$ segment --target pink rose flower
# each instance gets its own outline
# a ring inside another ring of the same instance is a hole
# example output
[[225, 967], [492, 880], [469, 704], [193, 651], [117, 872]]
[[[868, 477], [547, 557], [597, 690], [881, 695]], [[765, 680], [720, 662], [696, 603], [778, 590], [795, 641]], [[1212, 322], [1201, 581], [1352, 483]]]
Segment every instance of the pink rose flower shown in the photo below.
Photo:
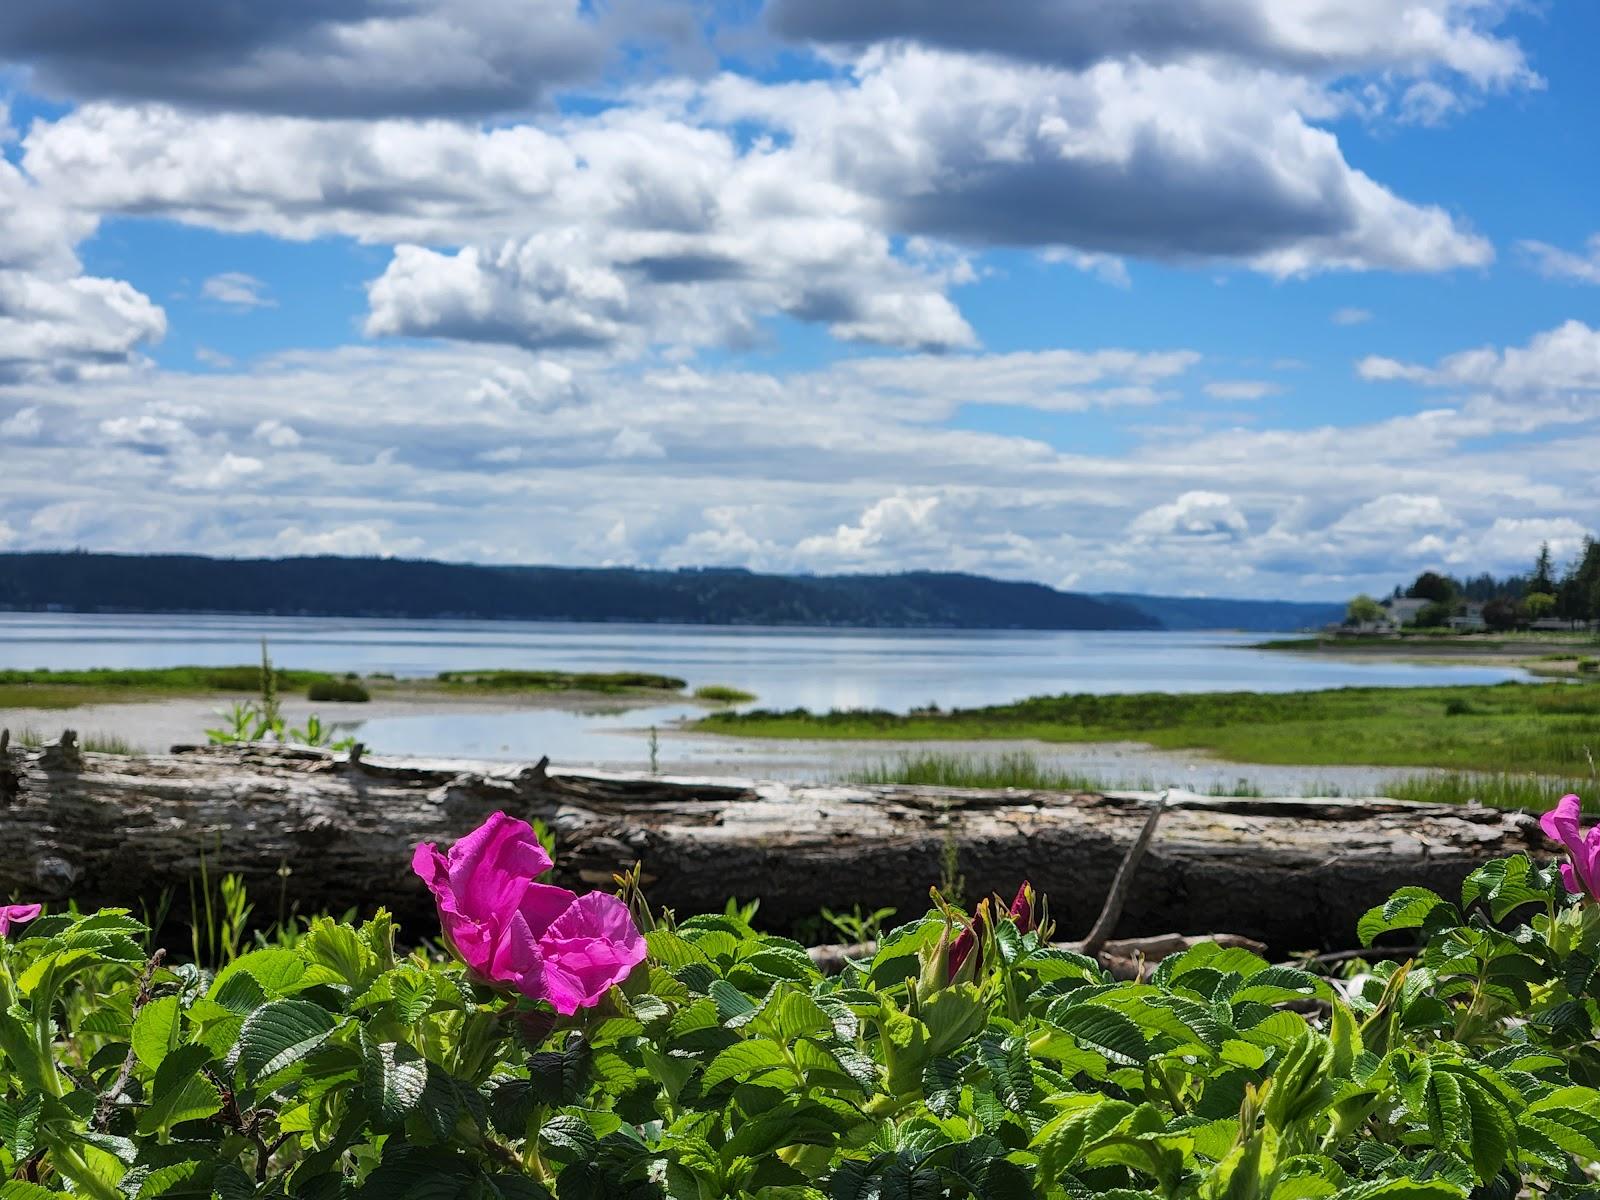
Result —
[[412, 867], [435, 895], [444, 934], [470, 970], [487, 982], [508, 986], [531, 998], [548, 1001], [564, 1016], [598, 1004], [610, 987], [623, 981], [646, 954], [646, 945], [625, 904], [608, 894], [593, 892], [581, 896], [562, 888], [534, 881], [554, 865], [528, 824], [499, 811], [443, 853], [427, 842], [416, 847]]
[[30, 922], [40, 915], [43, 907], [39, 904], [16, 905], [0, 906], [0, 938], [8, 937], [12, 926]]
[[1571, 861], [1561, 865], [1562, 877], [1569, 892], [1584, 894], [1600, 901], [1600, 825], [1592, 826], [1585, 837], [1580, 830], [1581, 804], [1578, 795], [1567, 795], [1560, 800], [1556, 808], [1540, 817], [1540, 825], [1545, 833], [1565, 846]]

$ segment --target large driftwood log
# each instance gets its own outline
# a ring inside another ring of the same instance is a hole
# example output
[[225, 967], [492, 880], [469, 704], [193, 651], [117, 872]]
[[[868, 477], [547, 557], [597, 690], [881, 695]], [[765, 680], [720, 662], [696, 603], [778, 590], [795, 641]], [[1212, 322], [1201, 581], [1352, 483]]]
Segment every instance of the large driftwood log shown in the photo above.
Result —
[[[302, 911], [388, 906], [404, 919], [432, 928], [431, 904], [408, 867], [418, 841], [449, 842], [498, 808], [550, 824], [559, 839], [557, 879], [570, 885], [607, 886], [614, 872], [641, 860], [652, 901], [684, 913], [721, 907], [729, 896], [761, 898], [763, 921], [781, 928], [827, 907], [895, 906], [904, 916], [923, 911], [948, 844], [953, 844], [969, 896], [1012, 891], [1024, 876], [1048, 896], [1060, 936], [1082, 938], [1099, 912], [1119, 864], [1145, 822], [1151, 797], [893, 787], [797, 786], [559, 772], [536, 766], [349, 758], [304, 748], [180, 748], [171, 754], [138, 757], [9, 750], [0, 764], [0, 895], [134, 906], [172, 888], [180, 909], [199, 867], [243, 874], [265, 915], [272, 916], [281, 885]], [[1285, 950], [1348, 946], [1358, 914], [1404, 884], [1424, 884], [1449, 894], [1471, 868], [1494, 856], [1542, 848], [1535, 824], [1522, 814], [1385, 801], [1217, 799], [1175, 793], [1126, 899], [1116, 937], [1227, 930]]]

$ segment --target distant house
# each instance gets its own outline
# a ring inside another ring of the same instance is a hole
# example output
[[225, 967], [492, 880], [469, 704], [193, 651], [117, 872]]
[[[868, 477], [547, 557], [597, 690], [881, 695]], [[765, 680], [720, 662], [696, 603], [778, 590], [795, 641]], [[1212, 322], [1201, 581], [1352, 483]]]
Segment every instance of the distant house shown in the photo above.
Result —
[[1391, 628], [1400, 628], [1412, 624], [1420, 612], [1432, 602], [1428, 600], [1404, 597], [1393, 597], [1382, 602], [1382, 606], [1388, 615], [1388, 623]]
[[1484, 616], [1484, 605], [1480, 603], [1469, 603], [1464, 613], [1450, 618], [1449, 625], [1451, 629], [1464, 632], [1480, 631], [1488, 628]]

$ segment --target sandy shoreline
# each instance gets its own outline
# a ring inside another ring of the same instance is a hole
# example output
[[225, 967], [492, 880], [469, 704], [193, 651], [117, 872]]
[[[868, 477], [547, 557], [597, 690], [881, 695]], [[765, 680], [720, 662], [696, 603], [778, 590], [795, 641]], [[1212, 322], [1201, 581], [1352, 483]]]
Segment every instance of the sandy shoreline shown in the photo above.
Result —
[[1584, 678], [1577, 665], [1580, 658], [1600, 656], [1600, 639], [1575, 634], [1572, 638], [1519, 641], [1512, 637], [1490, 644], [1434, 640], [1408, 646], [1403, 639], [1378, 643], [1347, 642], [1308, 638], [1297, 644], [1290, 640], [1262, 644], [1256, 648], [1282, 653], [1317, 657], [1346, 662], [1370, 662], [1374, 660], [1422, 666], [1460, 666], [1468, 662], [1476, 665], [1526, 670], [1530, 675], [1547, 678]]

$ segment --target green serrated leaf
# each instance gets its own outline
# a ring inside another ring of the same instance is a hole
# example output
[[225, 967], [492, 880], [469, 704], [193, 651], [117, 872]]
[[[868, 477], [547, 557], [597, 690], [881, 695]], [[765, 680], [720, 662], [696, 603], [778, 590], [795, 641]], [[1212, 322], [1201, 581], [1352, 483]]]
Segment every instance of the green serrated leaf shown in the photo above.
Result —
[[43, 1106], [43, 1096], [37, 1093], [29, 1093], [11, 1102], [0, 1102], [0, 1140], [15, 1161], [20, 1162], [33, 1154], [37, 1144], [36, 1139], [38, 1124]]
[[361, 1039], [362, 1055], [361, 1087], [363, 1099], [381, 1118], [384, 1124], [392, 1127], [400, 1124], [420, 1105], [427, 1083], [428, 1075], [427, 1064], [411, 1046], [394, 1043], [374, 1043], [363, 1034]]
[[565, 1049], [558, 1051], [546, 1051], [530, 1055], [528, 1059], [529, 1079], [535, 1094], [542, 1102], [556, 1106], [576, 1103], [583, 1095], [591, 1065], [591, 1052], [586, 1042], [574, 1039]]
[[783, 1043], [793, 1042], [796, 1038], [833, 1033], [833, 1019], [809, 994], [796, 991], [785, 991], [772, 998], [755, 1024], [761, 1033]]
[[1432, 1073], [1427, 1086], [1425, 1106], [1429, 1131], [1433, 1146], [1440, 1147], [1457, 1144], [1466, 1137], [1469, 1126], [1469, 1112], [1459, 1081], [1452, 1075], [1437, 1071]]
[[719, 979], [710, 984], [709, 995], [717, 1006], [719, 1021], [732, 1025], [741, 1024], [757, 1011], [758, 1004], [725, 979]]
[[1249, 977], [1243, 986], [1230, 997], [1230, 1003], [1237, 1004], [1251, 1002], [1267, 1004], [1289, 1003], [1307, 999], [1330, 999], [1333, 993], [1327, 983], [1308, 972], [1290, 967], [1272, 966]]
[[790, 1070], [789, 1061], [784, 1048], [774, 1042], [761, 1039], [754, 1039], [740, 1042], [723, 1051], [710, 1063], [702, 1077], [702, 1089], [709, 1090], [728, 1080], [753, 1078], [777, 1069]]
[[221, 1097], [217, 1086], [200, 1071], [213, 1061], [209, 1050], [201, 1045], [184, 1045], [173, 1050], [165, 1056], [149, 1089], [148, 1106], [139, 1114], [138, 1129], [141, 1134], [163, 1132], [184, 1121], [197, 1120], [213, 1115], [221, 1109]]
[[1060, 1026], [1082, 1045], [1100, 1052], [1114, 1062], [1130, 1065], [1142, 1064], [1149, 1056], [1148, 1043], [1143, 1033], [1132, 1019], [1120, 1012], [1105, 1006], [1091, 1003], [1070, 1008], [1060, 1016]]
[[979, 1061], [988, 1072], [993, 1091], [1007, 1109], [1018, 1114], [1025, 1112], [1032, 1102], [1034, 1091], [1032, 1064], [1026, 1040], [1020, 1037], [1014, 1036], [1001, 1041], [985, 1040], [979, 1046]]
[[210, 1184], [211, 1164], [192, 1159], [170, 1164], [153, 1170], [141, 1181], [135, 1200], [177, 1200], [181, 1197], [187, 1200], [209, 1197], [213, 1194]]
[[253, 1200], [256, 1194], [256, 1188], [253, 1180], [237, 1164], [227, 1163], [218, 1169], [212, 1180], [212, 1187], [218, 1200]]
[[236, 1058], [248, 1081], [254, 1082], [297, 1062], [319, 1046], [330, 1036], [337, 1024], [335, 1017], [325, 1009], [306, 1000], [287, 999], [268, 1003], [248, 1016], [240, 1032]]
[[962, 1065], [949, 1057], [936, 1057], [929, 1062], [923, 1071], [922, 1086], [926, 1104], [936, 1115], [943, 1117], [954, 1116], [958, 1110], [962, 1085]]
[[1376, 937], [1396, 930], [1420, 927], [1430, 914], [1446, 903], [1437, 893], [1423, 887], [1405, 887], [1398, 890], [1384, 903], [1369, 910], [1358, 922], [1357, 933], [1362, 946], [1370, 946]]
[[587, 1161], [593, 1158], [598, 1140], [589, 1125], [579, 1116], [562, 1114], [552, 1118], [539, 1129], [539, 1141], [542, 1151], [555, 1162], [564, 1163]]
[[131, 1043], [137, 1057], [142, 1064], [152, 1070], [158, 1069], [162, 1061], [177, 1043], [181, 1020], [180, 1000], [175, 996], [165, 996], [151, 1001], [141, 1010], [132, 1027]]
[[437, 995], [437, 989], [432, 976], [420, 971], [403, 970], [398, 972], [391, 986], [392, 997], [397, 1017], [408, 1026], [414, 1024], [431, 1010]]
[[298, 952], [286, 948], [272, 947], [251, 951], [239, 957], [218, 972], [209, 994], [213, 999], [232, 977], [241, 973], [249, 974], [270, 997], [278, 998], [297, 990], [305, 975], [307, 964]]

